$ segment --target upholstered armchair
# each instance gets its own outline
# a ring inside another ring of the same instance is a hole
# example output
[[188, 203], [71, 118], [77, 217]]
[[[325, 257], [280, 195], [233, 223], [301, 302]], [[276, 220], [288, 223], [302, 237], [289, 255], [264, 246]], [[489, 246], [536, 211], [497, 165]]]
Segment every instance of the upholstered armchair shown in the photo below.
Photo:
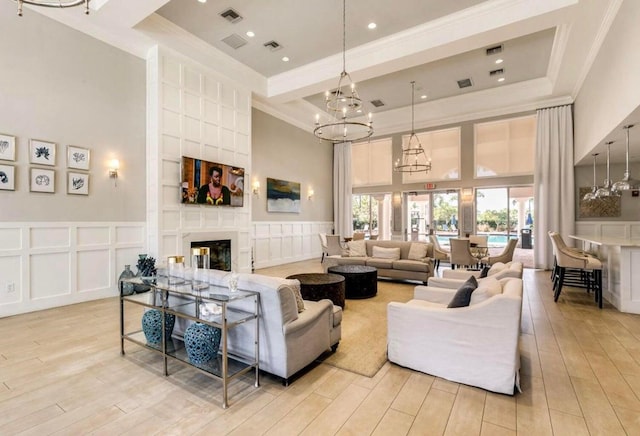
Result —
[[487, 256], [482, 258], [481, 263], [485, 264], [492, 265], [498, 262], [506, 263], [512, 261], [514, 252], [519, 239], [518, 238], [512, 239], [510, 238], [507, 243], [507, 244], [502, 252], [496, 256]]
[[441, 260], [448, 262], [450, 261], [450, 254], [447, 250], [442, 249], [440, 245], [436, 235], [430, 235], [430, 240], [433, 245], [435, 269], [438, 270], [439, 266]]
[[365, 233], [363, 232], [354, 232], [352, 236], [352, 240], [364, 240], [365, 238]]
[[456, 266], [474, 266], [478, 263], [478, 259], [474, 257], [470, 249], [470, 239], [461, 239], [451, 238], [450, 241], [451, 246], [451, 250], [450, 261], [452, 269], [455, 269]]

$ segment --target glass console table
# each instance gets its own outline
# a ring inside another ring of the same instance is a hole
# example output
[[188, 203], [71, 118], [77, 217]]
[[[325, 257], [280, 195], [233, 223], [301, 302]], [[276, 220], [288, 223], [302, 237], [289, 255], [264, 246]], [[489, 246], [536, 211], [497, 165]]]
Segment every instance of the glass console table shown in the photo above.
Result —
[[[259, 387], [259, 293], [250, 291], [239, 290], [231, 292], [228, 288], [193, 282], [171, 277], [148, 277], [144, 282], [150, 284], [151, 290], [145, 293], [128, 295], [123, 295], [122, 285], [120, 291], [120, 321], [121, 355], [125, 354], [125, 340], [163, 355], [164, 375], [169, 376], [167, 361], [171, 359], [190, 366], [207, 375], [222, 381], [223, 389], [223, 409], [228, 406], [227, 393], [228, 383], [233, 379], [251, 371], [255, 372], [255, 387]], [[166, 337], [165, 326], [167, 315], [173, 315], [177, 318], [185, 319], [221, 329], [220, 351], [217, 356], [208, 362], [200, 364], [190, 362], [183, 340], [179, 336]], [[125, 308], [126, 304], [133, 304], [160, 311], [162, 319], [162, 341], [158, 344], [148, 343], [142, 329], [125, 332]], [[253, 356], [246, 356], [234, 353], [228, 349], [228, 330], [247, 322], [255, 322], [254, 351]], [[124, 280], [136, 284], [143, 284], [140, 277]]]

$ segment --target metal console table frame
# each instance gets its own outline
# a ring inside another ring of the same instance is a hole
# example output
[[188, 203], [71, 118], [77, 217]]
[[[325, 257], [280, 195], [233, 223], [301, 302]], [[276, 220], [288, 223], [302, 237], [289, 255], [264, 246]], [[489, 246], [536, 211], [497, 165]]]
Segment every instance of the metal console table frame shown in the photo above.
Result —
[[[120, 289], [120, 324], [121, 354], [125, 356], [125, 340], [159, 353], [163, 356], [164, 375], [169, 376], [167, 362], [169, 358], [192, 367], [207, 375], [222, 381], [223, 387], [223, 409], [228, 407], [227, 389], [229, 381], [253, 370], [255, 371], [255, 387], [259, 387], [259, 302], [260, 296], [258, 292], [240, 290], [231, 292], [226, 288], [205, 284], [194, 284], [194, 282], [164, 277], [144, 278], [151, 286], [151, 290], [145, 293], [128, 295], [123, 295], [122, 285]], [[165, 319], [168, 314], [221, 329], [221, 351], [216, 358], [205, 364], [195, 364], [189, 361], [183, 341], [176, 337], [165, 337]], [[158, 345], [148, 344], [141, 329], [125, 333], [125, 302], [160, 311], [162, 318], [162, 342]], [[250, 321], [255, 321], [254, 356], [250, 357], [228, 351], [228, 330]], [[205, 317], [200, 314], [201, 303], [209, 304], [213, 303], [221, 308], [220, 313]], [[241, 301], [254, 298], [253, 311], [247, 309], [248, 304]], [[136, 277], [125, 281], [142, 284], [141, 278]]]

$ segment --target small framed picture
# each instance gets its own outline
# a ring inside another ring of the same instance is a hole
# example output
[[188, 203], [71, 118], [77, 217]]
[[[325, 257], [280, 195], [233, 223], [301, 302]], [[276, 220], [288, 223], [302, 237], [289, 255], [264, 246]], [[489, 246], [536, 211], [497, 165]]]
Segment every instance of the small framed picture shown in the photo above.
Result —
[[36, 192], [55, 193], [55, 171], [49, 169], [35, 168], [31, 167], [30, 170], [30, 192]]
[[15, 190], [15, 167], [11, 165], [0, 165], [0, 190], [11, 190], [11, 191]]
[[89, 191], [89, 174], [84, 173], [72, 172], [68, 172], [67, 183], [67, 193], [75, 195], [88, 195]]
[[0, 160], [15, 161], [15, 137], [8, 135], [0, 134]]
[[40, 140], [32, 139], [30, 141], [30, 163], [44, 165], [55, 166], [56, 150], [56, 144], [51, 142], [44, 141]]
[[68, 145], [67, 148], [67, 167], [70, 168], [84, 170], [89, 170], [90, 160], [90, 153], [89, 149]]

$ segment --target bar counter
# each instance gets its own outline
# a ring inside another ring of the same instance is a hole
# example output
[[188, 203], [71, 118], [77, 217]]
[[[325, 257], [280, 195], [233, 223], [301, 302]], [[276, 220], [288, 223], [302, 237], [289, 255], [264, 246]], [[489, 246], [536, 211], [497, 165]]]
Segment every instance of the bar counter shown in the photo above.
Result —
[[588, 235], [569, 235], [569, 237], [582, 242], [582, 248], [586, 251], [596, 254], [603, 264], [603, 297], [622, 312], [640, 314], [640, 239], [634, 239]]

